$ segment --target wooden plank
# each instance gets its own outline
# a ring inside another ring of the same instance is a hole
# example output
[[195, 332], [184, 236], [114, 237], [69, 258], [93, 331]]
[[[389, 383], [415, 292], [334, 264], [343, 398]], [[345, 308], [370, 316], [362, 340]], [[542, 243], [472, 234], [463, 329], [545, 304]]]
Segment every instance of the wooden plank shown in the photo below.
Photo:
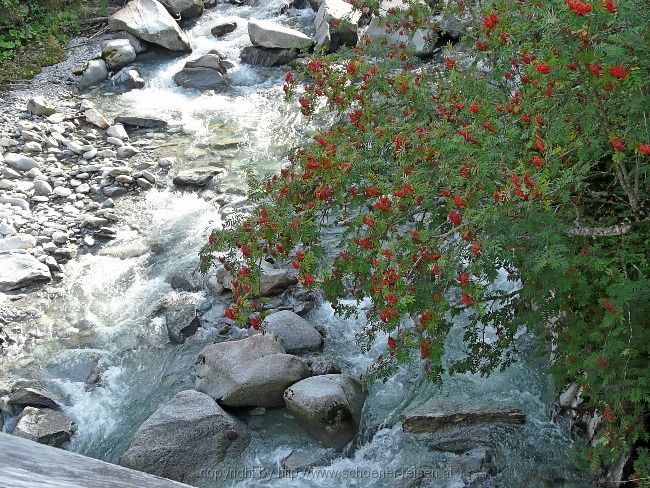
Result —
[[0, 433], [0, 487], [24, 488], [190, 488], [189, 485], [176, 482], [70, 452], [65, 450], [44, 445], [12, 435]]

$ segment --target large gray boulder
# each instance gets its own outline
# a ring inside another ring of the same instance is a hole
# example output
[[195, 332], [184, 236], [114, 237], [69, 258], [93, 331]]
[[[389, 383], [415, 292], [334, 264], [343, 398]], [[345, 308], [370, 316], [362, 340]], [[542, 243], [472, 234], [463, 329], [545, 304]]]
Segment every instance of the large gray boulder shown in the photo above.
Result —
[[6, 164], [10, 167], [18, 171], [28, 171], [34, 168], [38, 168], [40, 166], [38, 162], [31, 158], [17, 153], [6, 153], [4, 156]]
[[213, 69], [203, 67], [193, 68], [186, 68], [175, 74], [173, 78], [175, 83], [180, 86], [201, 90], [222, 90], [228, 87], [228, 80], [223, 74]]
[[205, 482], [205, 471], [216, 469], [221, 463], [238, 459], [250, 442], [250, 432], [242, 422], [226, 412], [209, 396], [193, 390], [187, 390], [179, 393], [160, 407], [140, 426], [120, 460], [120, 465], [185, 483]]
[[313, 39], [300, 31], [282, 26], [273, 22], [254, 19], [250, 19], [248, 23], [248, 33], [252, 44], [259, 47], [289, 49], [302, 49], [311, 47], [313, 44]]
[[22, 250], [14, 250], [10, 251], [0, 252], [0, 291], [8, 291], [13, 290], [37, 283], [50, 281], [52, 277], [48, 266], [40, 262], [30, 254]]
[[274, 67], [287, 64], [294, 60], [298, 55], [298, 51], [295, 49], [280, 49], [262, 48], [254, 46], [247, 46], [240, 52], [240, 58], [243, 64], [256, 65], [266, 67]]
[[266, 317], [262, 323], [262, 329], [266, 332], [273, 332], [280, 336], [284, 347], [287, 353], [301, 353], [319, 350], [323, 344], [323, 338], [313, 325], [292, 311], [284, 310], [271, 314]]
[[191, 18], [198, 17], [202, 15], [204, 8], [204, 0], [161, 0], [161, 2], [174, 17]]
[[353, 9], [352, 5], [342, 0], [323, 0], [318, 11], [314, 21], [316, 32], [315, 38], [317, 47], [328, 53], [336, 51], [341, 45], [355, 46], [358, 39], [358, 25], [361, 18], [361, 11]]
[[131, 63], [136, 59], [136, 53], [134, 48], [128, 39], [112, 39], [102, 42], [101, 47], [101, 53], [109, 69], [114, 70], [118, 70]]
[[284, 400], [287, 408], [313, 437], [328, 447], [341, 448], [351, 440], [357, 432], [366, 395], [361, 386], [355, 379], [344, 375], [333, 374], [310, 377], [298, 382], [287, 389], [284, 394]]
[[132, 0], [109, 18], [108, 23], [110, 31], [127, 31], [141, 39], [161, 46], [172, 51], [191, 51], [191, 46], [188, 38], [162, 4], [155, 0]]
[[86, 89], [105, 80], [108, 76], [108, 69], [104, 59], [93, 59], [88, 62], [85, 68], [79, 84], [80, 89]]
[[215, 51], [211, 51], [197, 59], [188, 61], [182, 70], [174, 75], [174, 80], [177, 85], [202, 90], [206, 90], [210, 89], [217, 90], [228, 88], [229, 82], [227, 75], [227, 69], [233, 65], [221, 54]]
[[47, 408], [26, 407], [19, 417], [16, 425], [11, 433], [14, 435], [52, 446], [59, 447], [70, 440], [75, 431], [75, 424], [69, 417], [58, 411]]
[[242, 340], [225, 342], [209, 345], [200, 352], [195, 366], [196, 378], [195, 386], [197, 390], [205, 393], [226, 405], [236, 407], [246, 406], [275, 407], [283, 405], [283, 394], [287, 387], [311, 374], [306, 362], [297, 357], [286, 354], [279, 337], [271, 332], [252, 336]]

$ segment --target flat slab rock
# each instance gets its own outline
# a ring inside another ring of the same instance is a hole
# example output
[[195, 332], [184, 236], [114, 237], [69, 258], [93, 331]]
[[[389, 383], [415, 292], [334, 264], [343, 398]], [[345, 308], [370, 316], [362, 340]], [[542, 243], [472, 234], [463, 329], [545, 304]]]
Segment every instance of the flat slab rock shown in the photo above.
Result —
[[0, 252], [0, 291], [8, 291], [17, 289], [26, 286], [37, 283], [47, 282], [51, 280], [51, 274], [48, 266], [40, 262], [30, 254], [20, 250]]
[[149, 488], [189, 488], [189, 486], [84, 456], [65, 450], [41, 444], [9, 434], [0, 433], [0, 467], [0, 486], [16, 488], [78, 488], [82, 487], [105, 488], [124, 488], [128, 487]]
[[429, 401], [405, 416], [403, 423], [403, 431], [409, 433], [432, 433], [442, 429], [446, 429], [458, 427], [464, 427], [484, 423], [524, 424], [526, 420], [526, 415], [522, 410], [507, 406], [503, 407], [465, 409], [457, 411], [441, 411], [439, 407], [435, 405], [433, 401]]

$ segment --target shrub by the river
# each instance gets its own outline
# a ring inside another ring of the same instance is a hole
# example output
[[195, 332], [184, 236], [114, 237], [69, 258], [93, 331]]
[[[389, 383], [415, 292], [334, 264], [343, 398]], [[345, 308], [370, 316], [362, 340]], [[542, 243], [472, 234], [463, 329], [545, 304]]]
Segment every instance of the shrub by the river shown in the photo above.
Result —
[[[650, 230], [649, 211], [650, 131], [647, 112], [650, 107], [650, 4], [646, 1], [494, 0], [456, 47], [445, 46], [436, 61], [423, 62], [414, 56], [411, 44], [365, 38], [349, 53], [312, 57], [302, 73], [287, 75], [285, 90], [304, 115], [327, 111], [335, 117], [333, 124], [292, 155], [279, 174], [252, 186], [251, 198], [259, 204], [254, 214], [213, 232], [201, 255], [204, 270], [219, 260], [232, 272], [235, 302], [226, 312], [229, 317], [259, 326], [262, 300], [255, 298], [260, 260], [265, 256], [290, 260], [305, 287], [320, 287], [339, 314], [357, 311], [341, 302], [343, 298], [372, 299], [360, 345], [367, 345], [379, 332], [388, 333], [387, 351], [366, 374], [368, 379], [390, 376], [400, 362], [419, 361], [430, 380], [439, 381], [444, 373], [471, 372], [486, 375], [517, 360], [515, 334], [524, 327], [534, 331], [552, 356], [551, 370], [560, 385], [570, 380], [581, 383], [583, 407], [598, 410], [604, 419], [595, 442], [584, 451], [583, 461], [596, 468], [610, 462], [645, 437], [644, 422], [649, 400], [648, 370], [650, 299]], [[420, 28], [436, 37], [429, 4], [413, 2], [408, 9], [389, 12], [385, 18], [388, 35], [408, 38]], [[466, 348], [463, 358], [444, 361], [445, 342], [457, 314], [470, 316], [463, 334]], [[344, 229], [335, 259], [329, 259], [320, 237], [330, 226]], [[517, 292], [503, 292], [490, 286], [500, 272], [519, 285]], [[449, 5], [446, 15], [463, 15], [463, 1]], [[379, 9], [376, 0], [358, 5], [367, 12]], [[641, 448], [637, 469], [647, 466], [646, 452]]]
[[28, 79], [40, 72], [41, 67], [61, 61], [65, 55], [64, 46], [69, 37], [80, 32], [79, 19], [105, 12], [108, 0], [0, 0], [0, 81]]

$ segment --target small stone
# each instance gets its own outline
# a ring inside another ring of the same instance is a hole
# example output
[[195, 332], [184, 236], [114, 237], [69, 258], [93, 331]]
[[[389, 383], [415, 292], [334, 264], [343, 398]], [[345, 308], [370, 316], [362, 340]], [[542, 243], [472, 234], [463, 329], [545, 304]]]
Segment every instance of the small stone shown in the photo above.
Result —
[[42, 97], [38, 96], [36, 97], [30, 98], [27, 104], [27, 110], [35, 115], [43, 115], [48, 116], [53, 114], [57, 111], [50, 102]]
[[28, 171], [35, 167], [39, 167], [39, 163], [33, 159], [23, 155], [15, 153], [6, 153], [4, 156], [6, 164], [12, 168], [18, 171]]
[[117, 156], [120, 158], [129, 158], [133, 156], [138, 153], [139, 153], [139, 150], [132, 146], [122, 146], [124, 147], [119, 147], [117, 150]]
[[65, 198], [69, 197], [73, 193], [71, 189], [62, 186], [58, 186], [54, 188], [54, 194], [60, 197]]
[[111, 145], [117, 146], [118, 148], [124, 146], [124, 142], [122, 140], [115, 137], [108, 137], [106, 140], [107, 143]]
[[106, 131], [107, 136], [115, 138], [122, 140], [128, 140], [129, 138], [128, 134], [122, 124], [117, 124], [109, 127]]
[[40, 196], [45, 196], [50, 195], [53, 191], [52, 187], [47, 181], [40, 179], [34, 179], [34, 185], [35, 195]]
[[67, 243], [68, 239], [68, 235], [66, 232], [58, 231], [57, 231], [52, 234], [52, 240], [57, 244], [63, 244]]
[[89, 247], [90, 247], [94, 246], [95, 242], [95, 240], [90, 236], [85, 236], [83, 240], [84, 244]]
[[102, 129], [107, 129], [110, 125], [108, 121], [99, 111], [94, 108], [88, 108], [84, 113], [87, 122], [96, 126]]

